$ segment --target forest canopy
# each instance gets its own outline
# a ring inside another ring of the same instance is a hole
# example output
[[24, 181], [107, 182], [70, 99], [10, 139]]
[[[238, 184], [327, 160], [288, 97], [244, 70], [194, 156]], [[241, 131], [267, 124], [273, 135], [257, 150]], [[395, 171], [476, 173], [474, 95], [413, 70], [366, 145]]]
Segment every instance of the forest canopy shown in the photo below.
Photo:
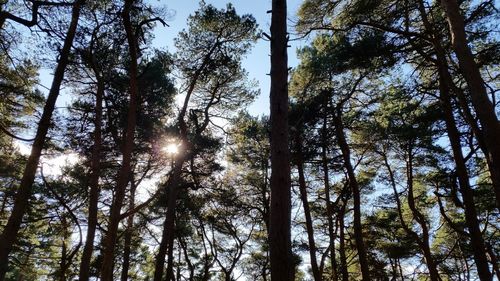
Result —
[[[122, 280], [180, 281], [239, 280], [279, 281], [420, 280], [500, 280], [500, 95], [500, 21], [498, 1], [416, 0], [274, 0], [262, 3], [206, 1], [182, 6], [192, 12], [181, 26], [170, 1], [121, 0], [4, 0], [0, 2], [0, 281], [9, 280]], [[162, 33], [180, 30], [174, 37]]]

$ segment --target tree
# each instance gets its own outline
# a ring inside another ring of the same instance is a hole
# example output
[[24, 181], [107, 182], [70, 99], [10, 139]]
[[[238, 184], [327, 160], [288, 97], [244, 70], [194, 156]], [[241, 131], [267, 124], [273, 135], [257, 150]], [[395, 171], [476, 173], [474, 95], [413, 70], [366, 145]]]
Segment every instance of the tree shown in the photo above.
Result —
[[[469, 87], [471, 100], [482, 127], [488, 151], [485, 157], [489, 158], [492, 166], [490, 172], [493, 179], [493, 190], [494, 188], [497, 204], [497, 208], [500, 208], [500, 186], [498, 180], [500, 177], [500, 146], [498, 140], [498, 131], [500, 131], [500, 124], [495, 112], [495, 107], [491, 102], [487, 94], [485, 84], [470, 48], [467, 44], [464, 19], [460, 12], [459, 6], [457, 0], [442, 0], [441, 4], [445, 11], [447, 18], [451, 35], [451, 42], [459, 63], [461, 71]], [[486, 268], [482, 268], [484, 278], [488, 279], [488, 274]]]
[[42, 149], [43, 149], [51, 118], [64, 76], [65, 70], [67, 66], [73, 40], [75, 36], [81, 9], [84, 1], [80, 0], [73, 4], [71, 20], [66, 36], [63, 47], [60, 53], [59, 61], [54, 74], [54, 78], [44, 108], [37, 130], [30, 154], [17, 192], [15, 196], [15, 203], [9, 219], [0, 236], [0, 280], [4, 280], [8, 262], [8, 257], [16, 240], [16, 237], [29, 201], [30, 195]]
[[270, 136], [271, 170], [270, 184], [271, 192], [269, 228], [269, 235], [271, 278], [276, 281], [283, 280], [289, 281], [294, 279], [294, 272], [291, 248], [291, 202], [290, 163], [288, 121], [288, 65], [287, 48], [288, 44], [287, 27], [287, 0], [272, 0], [272, 7], [271, 32], [270, 38], [271, 44], [271, 61], [270, 118]]
[[[210, 125], [211, 115], [211, 110], [218, 109], [227, 114], [227, 110], [242, 105], [254, 96], [255, 92], [251, 91], [248, 84], [244, 82], [246, 74], [241, 68], [240, 61], [250, 45], [256, 38], [256, 26], [255, 19], [248, 15], [239, 16], [231, 5], [227, 6], [226, 10], [219, 10], [209, 5], [202, 5], [199, 11], [189, 18], [189, 29], [180, 33], [176, 45], [178, 49], [178, 67], [182, 73], [185, 86], [185, 98], [177, 119], [179, 145], [181, 149], [175, 156], [172, 172], [166, 185], [167, 191], [167, 211], [163, 228], [162, 238], [155, 265], [155, 281], [162, 280], [165, 257], [167, 255], [167, 280], [173, 280], [173, 256], [176, 203], [183, 165], [190, 159], [196, 156], [196, 142]], [[198, 101], [199, 108], [192, 108], [188, 116], [188, 108], [191, 101]]]

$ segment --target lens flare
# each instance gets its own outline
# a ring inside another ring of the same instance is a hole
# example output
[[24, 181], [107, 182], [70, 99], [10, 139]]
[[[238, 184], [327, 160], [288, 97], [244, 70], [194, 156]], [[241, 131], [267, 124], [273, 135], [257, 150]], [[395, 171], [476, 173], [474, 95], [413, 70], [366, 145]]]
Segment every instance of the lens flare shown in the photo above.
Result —
[[170, 154], [174, 154], [178, 153], [179, 149], [178, 145], [174, 143], [169, 143], [171, 144], [166, 145], [163, 150], [167, 153]]

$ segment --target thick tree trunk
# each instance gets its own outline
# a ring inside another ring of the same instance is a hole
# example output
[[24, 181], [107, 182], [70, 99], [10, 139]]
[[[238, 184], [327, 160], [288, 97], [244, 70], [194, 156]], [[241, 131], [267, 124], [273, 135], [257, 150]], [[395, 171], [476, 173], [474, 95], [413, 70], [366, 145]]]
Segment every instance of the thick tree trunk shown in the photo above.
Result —
[[30, 154], [17, 192], [15, 196], [14, 206], [8, 221], [0, 235], [0, 280], [4, 280], [6, 272], [8, 268], [8, 257], [17, 238], [17, 234], [19, 230], [24, 215], [28, 206], [28, 202], [31, 195], [31, 191], [42, 150], [44, 145], [54, 109], [56, 101], [59, 95], [61, 85], [64, 78], [65, 70], [68, 63], [72, 45], [76, 32], [80, 15], [81, 7], [85, 0], [79, 0], [74, 3], [72, 10], [72, 17], [62, 49], [60, 53], [59, 60], [55, 71], [53, 81], [47, 99], [37, 130]]
[[102, 104], [104, 95], [104, 82], [95, 68], [93, 69], [96, 75], [97, 85], [95, 110], [94, 135], [94, 144], [91, 159], [91, 166], [92, 172], [89, 184], [89, 195], [88, 218], [86, 238], [79, 269], [79, 281], [89, 281], [90, 266], [94, 245], [95, 235], [97, 226], [98, 212], [99, 185], [100, 169], [100, 163], [102, 140], [102, 114], [103, 108]]
[[304, 163], [302, 149], [303, 144], [300, 136], [300, 132], [297, 132], [296, 149], [297, 156], [296, 163], [298, 172], [299, 180], [299, 187], [300, 195], [303, 206], [306, 223], [306, 227], [309, 246], [309, 250], [311, 265], [313, 276], [315, 281], [321, 281], [322, 279], [318, 266], [316, 254], [316, 247], [314, 237], [314, 231], [312, 219], [308, 200], [307, 195], [307, 190], [304, 172]]
[[[459, 101], [466, 118], [472, 129], [483, 151], [486, 155], [492, 181], [495, 187], [499, 182], [497, 175], [495, 164], [489, 153], [489, 148], [485, 139], [486, 132], [483, 128], [484, 134], [480, 131], [474, 119], [470, 113], [468, 106], [461, 90], [456, 87], [450, 74], [448, 68], [448, 64], [445, 51], [437, 37], [439, 36], [429, 21], [421, 0], [419, 7], [426, 31], [430, 35], [435, 52], [439, 78], [439, 87], [445, 122], [456, 165], [458, 179], [463, 199], [466, 222], [470, 235], [473, 248], [474, 259], [478, 270], [478, 274], [481, 280], [491, 280], [492, 276], [489, 270], [486, 254], [486, 249], [477, 217], [477, 213], [474, 202], [473, 193], [469, 180], [469, 177], [460, 142], [460, 133], [457, 128], [453, 112], [451, 94], [452, 88], [456, 93]], [[465, 41], [465, 32], [462, 37]], [[451, 2], [443, 0], [442, 2]], [[487, 101], [489, 102], [485, 91]]]
[[366, 249], [364, 244], [361, 220], [361, 203], [360, 188], [355, 176], [354, 169], [351, 163], [351, 155], [349, 146], [346, 140], [345, 134], [342, 121], [342, 116], [341, 107], [339, 106], [336, 110], [336, 114], [334, 115], [335, 131], [337, 139], [342, 155], [344, 161], [344, 165], [347, 171], [349, 183], [353, 197], [354, 204], [353, 209], [354, 209], [353, 224], [355, 242], [362, 275], [362, 281], [370, 281], [370, 275]]
[[481, 281], [489, 281], [493, 279], [489, 268], [488, 260], [486, 254], [486, 248], [480, 228], [476, 209], [474, 201], [474, 194], [469, 181], [469, 177], [460, 142], [460, 133], [457, 128], [453, 113], [452, 102], [450, 94], [450, 89], [451, 77], [447, 77], [447, 64], [442, 60], [446, 58], [440, 53], [437, 60], [441, 62], [439, 66], [439, 85], [443, 110], [448, 136], [451, 146], [456, 166], [456, 170], [464, 205], [465, 217], [466, 223], [471, 241], [474, 258], [478, 272], [478, 275]]
[[106, 235], [103, 241], [103, 258], [101, 268], [101, 281], [113, 281], [114, 252], [117, 241], [117, 237], [118, 227], [121, 219], [120, 215], [127, 186], [130, 178], [131, 168], [131, 160], [134, 143], [134, 135], [135, 131], [138, 102], [137, 73], [137, 41], [131, 21], [130, 16], [133, 0], [126, 0], [122, 14], [123, 23], [127, 36], [130, 57], [129, 82], [129, 109], [127, 117], [127, 123], [122, 150], [122, 165], [118, 173], [114, 196], [110, 212], [110, 218]]
[[[441, 0], [441, 4], [446, 14], [451, 35], [452, 46], [457, 57], [461, 71], [467, 83], [470, 92], [471, 100], [483, 130], [485, 141], [489, 154], [485, 156], [490, 159], [491, 164], [490, 171], [495, 179], [500, 179], [500, 124], [496, 115], [494, 106], [488, 96], [484, 82], [471, 50], [468, 45], [465, 29], [464, 19], [460, 12], [459, 6], [456, 0]], [[497, 208], [500, 208], [500, 190], [499, 181], [495, 180], [494, 191], [496, 196]]]
[[271, 36], [271, 68], [270, 113], [271, 128], [270, 135], [271, 159], [271, 195], [269, 241], [271, 270], [271, 280], [276, 281], [290, 281], [294, 279], [294, 268], [291, 249], [291, 202], [290, 165], [288, 123], [288, 73], [287, 50], [287, 11], [286, 0], [272, 0]]

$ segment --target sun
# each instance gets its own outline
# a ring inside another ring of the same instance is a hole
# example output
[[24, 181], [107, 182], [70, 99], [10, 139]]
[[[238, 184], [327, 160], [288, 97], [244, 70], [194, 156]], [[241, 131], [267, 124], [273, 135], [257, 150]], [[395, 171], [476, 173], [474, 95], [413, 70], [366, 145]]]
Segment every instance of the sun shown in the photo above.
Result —
[[174, 143], [169, 143], [169, 144], [165, 146], [163, 150], [167, 153], [170, 154], [177, 154], [179, 150], [178, 144]]

